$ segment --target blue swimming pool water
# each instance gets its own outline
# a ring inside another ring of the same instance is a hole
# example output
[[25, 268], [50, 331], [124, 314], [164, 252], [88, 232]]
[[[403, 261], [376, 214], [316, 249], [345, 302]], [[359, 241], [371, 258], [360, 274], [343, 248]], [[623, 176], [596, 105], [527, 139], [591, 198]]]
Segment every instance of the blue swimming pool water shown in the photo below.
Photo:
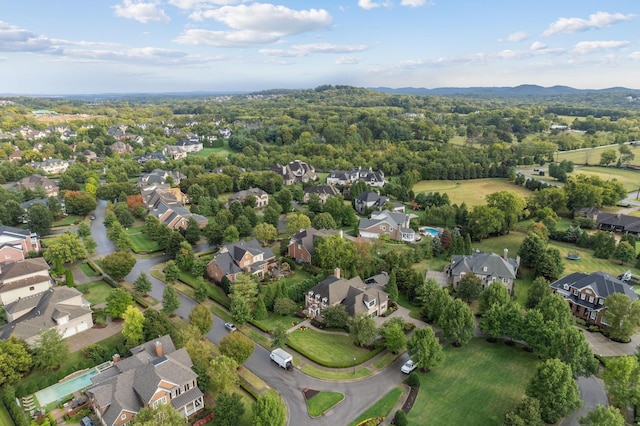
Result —
[[420, 230], [424, 233], [429, 234], [433, 237], [437, 237], [440, 233], [437, 229], [429, 227], [425, 227]]
[[76, 391], [86, 388], [92, 384], [90, 378], [98, 374], [97, 369], [93, 368], [79, 376], [61, 383], [58, 383], [35, 393], [36, 397], [39, 402], [41, 407], [43, 407], [66, 396], [71, 394]]

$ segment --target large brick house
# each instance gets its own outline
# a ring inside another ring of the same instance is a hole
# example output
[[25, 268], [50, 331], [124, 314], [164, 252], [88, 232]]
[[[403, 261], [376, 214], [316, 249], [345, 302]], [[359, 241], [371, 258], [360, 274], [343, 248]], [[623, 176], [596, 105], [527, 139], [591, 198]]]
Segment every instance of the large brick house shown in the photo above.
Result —
[[505, 249], [502, 257], [493, 253], [475, 253], [472, 255], [453, 255], [450, 264], [445, 268], [445, 272], [451, 285], [456, 289], [460, 281], [465, 274], [473, 273], [481, 279], [483, 288], [485, 288], [494, 281], [502, 282], [508, 290], [511, 295], [513, 291], [513, 287], [520, 261], [519, 257], [513, 259], [508, 257], [508, 250]]
[[357, 276], [348, 280], [340, 277], [340, 269], [336, 268], [333, 275], [325, 279], [308, 291], [305, 295], [305, 308], [303, 312], [310, 318], [322, 319], [322, 311], [328, 307], [340, 304], [344, 305], [348, 314], [352, 316], [361, 313], [374, 317], [383, 315], [387, 311], [389, 303], [389, 296], [383, 289], [389, 278], [381, 284], [378, 277], [365, 280], [372, 284], [365, 284], [359, 276]]
[[561, 278], [550, 285], [553, 292], [560, 294], [567, 300], [571, 308], [573, 315], [590, 323], [600, 326], [607, 326], [603, 319], [605, 311], [604, 302], [607, 297], [613, 294], [618, 293], [624, 294], [629, 297], [632, 301], [637, 299], [638, 295], [631, 286], [617, 278], [612, 276], [606, 272], [600, 271], [589, 274], [576, 272]]
[[386, 210], [372, 213], [370, 219], [361, 219], [358, 226], [359, 236], [365, 238], [379, 238], [383, 235], [388, 235], [390, 239], [397, 241], [402, 241], [409, 242], [416, 241], [417, 235], [415, 231], [410, 226], [410, 220], [417, 216], [398, 212]]
[[192, 361], [185, 348], [176, 349], [169, 335], [165, 335], [131, 349], [132, 356], [121, 360], [118, 354], [114, 356], [115, 363], [109, 368], [91, 378], [93, 385], [86, 390], [91, 405], [101, 424], [105, 426], [121, 426], [129, 424], [143, 407], [157, 408], [160, 404], [170, 404], [186, 418], [204, 409], [203, 394], [197, 386], [197, 374], [192, 371]]
[[27, 230], [8, 226], [0, 225], [0, 263], [5, 263], [13, 261], [24, 260], [27, 256], [29, 252], [38, 252], [42, 249], [38, 235]]
[[43, 176], [36, 174], [21, 179], [14, 184], [13, 187], [18, 190], [26, 190], [24, 189], [34, 190], [38, 187], [43, 188], [47, 196], [51, 196], [55, 197], [58, 196], [59, 190], [57, 183], [53, 180]]
[[233, 283], [239, 274], [244, 273], [254, 275], [261, 279], [266, 277], [275, 264], [275, 256], [271, 249], [267, 247], [262, 247], [258, 241], [254, 239], [249, 241], [242, 241], [225, 245], [216, 255], [207, 266], [207, 276], [213, 280], [219, 282], [225, 277]]

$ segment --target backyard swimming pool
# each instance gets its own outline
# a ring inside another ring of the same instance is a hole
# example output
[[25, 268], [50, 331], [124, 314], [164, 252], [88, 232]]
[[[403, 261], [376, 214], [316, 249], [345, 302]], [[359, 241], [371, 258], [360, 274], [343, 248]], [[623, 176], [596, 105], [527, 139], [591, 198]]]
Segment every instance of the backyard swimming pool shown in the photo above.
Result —
[[72, 393], [90, 386], [92, 383], [90, 379], [99, 373], [97, 368], [93, 368], [79, 376], [38, 391], [35, 395], [41, 407], [44, 407], [52, 402], [59, 400]]
[[435, 237], [439, 236], [441, 232], [437, 229], [429, 227], [424, 227], [420, 229], [420, 232], [425, 235], [430, 235], [431, 237]]

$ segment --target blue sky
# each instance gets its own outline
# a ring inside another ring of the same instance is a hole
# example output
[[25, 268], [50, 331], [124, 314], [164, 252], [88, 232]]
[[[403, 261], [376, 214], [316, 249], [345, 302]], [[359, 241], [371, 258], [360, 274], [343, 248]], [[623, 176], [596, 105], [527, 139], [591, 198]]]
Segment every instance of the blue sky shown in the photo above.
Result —
[[513, 86], [521, 84], [566, 85], [578, 88], [640, 87], [640, 3], [634, 0], [537, 0], [337, 0], [325, 1], [291, 0], [270, 3], [238, 0], [29, 0], [5, 1], [0, 10], [0, 93], [35, 94], [118, 93], [208, 91], [248, 91], [276, 88], [312, 88], [322, 84], [344, 84], [365, 87], [424, 87]]

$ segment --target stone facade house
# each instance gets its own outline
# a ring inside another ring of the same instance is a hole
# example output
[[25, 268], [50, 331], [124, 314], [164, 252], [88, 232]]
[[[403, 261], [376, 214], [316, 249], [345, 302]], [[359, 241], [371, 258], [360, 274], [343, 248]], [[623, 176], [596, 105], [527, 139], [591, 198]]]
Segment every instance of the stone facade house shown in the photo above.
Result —
[[357, 276], [348, 280], [340, 277], [340, 269], [336, 269], [333, 275], [325, 279], [308, 291], [305, 295], [305, 308], [303, 312], [310, 318], [322, 319], [322, 311], [328, 307], [340, 304], [344, 305], [349, 315], [352, 316], [361, 313], [374, 317], [383, 315], [387, 311], [389, 303], [388, 295], [383, 289], [382, 285], [372, 284], [365, 284], [360, 277]]
[[52, 280], [49, 274], [49, 266], [43, 258], [32, 258], [4, 263], [0, 263], [0, 305], [6, 306], [18, 300], [33, 296], [49, 289], [52, 285]]
[[41, 333], [50, 329], [56, 329], [63, 338], [70, 337], [93, 327], [92, 312], [89, 302], [83, 299], [82, 294], [74, 288], [64, 287], [53, 287], [34, 295], [19, 299], [5, 306], [9, 323], [0, 330], [0, 337], [4, 339], [14, 335], [32, 346], [38, 342]]
[[371, 168], [367, 169], [362, 169], [360, 166], [358, 169], [348, 170], [349, 171], [335, 170], [330, 172], [327, 178], [327, 184], [338, 185], [344, 186], [352, 184], [358, 181], [362, 181], [371, 186], [376, 187], [383, 187], [386, 182], [384, 174], [381, 170], [373, 171]]
[[259, 188], [248, 188], [250, 189], [240, 191], [230, 196], [228, 199], [229, 204], [234, 201], [237, 201], [243, 204], [247, 197], [252, 196], [256, 199], [256, 203], [255, 207], [261, 209], [267, 207], [269, 200], [269, 194], [263, 190]]
[[114, 364], [91, 379], [93, 385], [85, 391], [89, 397], [90, 403], [101, 424], [105, 426], [123, 426], [129, 424], [143, 407], [156, 408], [162, 404], [169, 404], [186, 418], [204, 409], [204, 396], [198, 387], [197, 376], [192, 369], [192, 361], [185, 348], [176, 349], [169, 335], [165, 335], [131, 349], [132, 356], [121, 360], [119, 355], [114, 355]]
[[379, 238], [383, 235], [388, 235], [390, 239], [397, 241], [413, 242], [418, 239], [415, 231], [410, 226], [410, 220], [417, 216], [398, 212], [385, 210], [372, 213], [370, 219], [361, 219], [358, 226], [359, 236], [365, 238]]
[[481, 279], [483, 290], [494, 281], [502, 282], [508, 290], [511, 295], [513, 292], [513, 287], [520, 261], [519, 257], [513, 259], [508, 257], [508, 250], [505, 249], [502, 257], [493, 253], [476, 253], [472, 255], [453, 255], [450, 264], [445, 268], [445, 272], [451, 285], [456, 289], [460, 281], [466, 274], [473, 273]]
[[118, 141], [111, 145], [111, 148], [113, 152], [121, 155], [124, 154], [130, 153], [134, 150], [133, 149], [128, 143], [125, 143], [121, 141]]
[[262, 247], [258, 241], [254, 239], [247, 241], [242, 241], [225, 245], [215, 256], [207, 266], [207, 276], [213, 280], [219, 282], [225, 277], [233, 283], [239, 274], [243, 273], [255, 275], [262, 279], [266, 277], [275, 265], [275, 256], [269, 247]]
[[588, 323], [603, 326], [608, 325], [604, 321], [604, 315], [606, 311], [604, 304], [605, 299], [609, 296], [616, 293], [625, 294], [632, 301], [638, 299], [638, 295], [630, 285], [611, 275], [606, 272], [600, 271], [589, 274], [577, 272], [568, 275], [554, 282], [550, 285], [553, 292], [560, 294], [567, 300], [571, 308], [573, 315], [584, 320]]
[[340, 195], [340, 191], [332, 185], [324, 184], [322, 185], [311, 186], [304, 189], [303, 203], [308, 203], [310, 198], [312, 194], [318, 195], [323, 205], [326, 202], [329, 196], [336, 196]]
[[285, 165], [276, 164], [271, 170], [279, 174], [283, 179], [284, 185], [291, 185], [295, 183], [306, 183], [317, 180], [318, 178], [314, 167], [300, 160], [295, 160]]

